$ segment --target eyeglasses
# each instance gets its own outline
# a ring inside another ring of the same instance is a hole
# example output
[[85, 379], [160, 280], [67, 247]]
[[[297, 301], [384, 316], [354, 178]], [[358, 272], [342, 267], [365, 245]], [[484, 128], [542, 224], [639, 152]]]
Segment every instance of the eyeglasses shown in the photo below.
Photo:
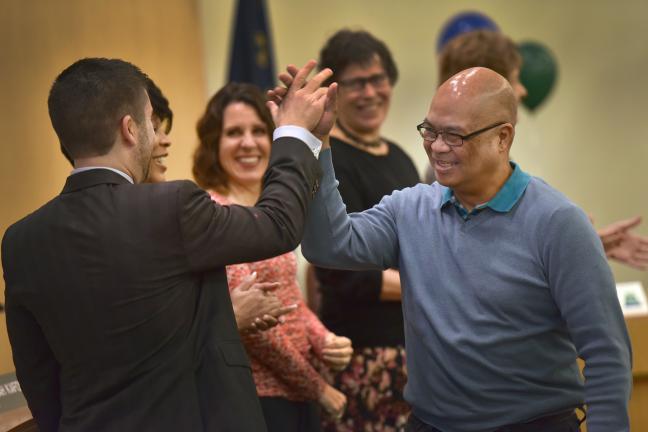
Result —
[[362, 91], [367, 84], [371, 84], [375, 88], [381, 88], [387, 84], [388, 80], [388, 76], [384, 73], [376, 74], [367, 77], [361, 77], [338, 81], [339, 85], [351, 91]]
[[435, 142], [439, 136], [442, 136], [444, 143], [450, 147], [457, 147], [463, 145], [463, 141], [469, 140], [482, 133], [496, 127], [508, 123], [506, 122], [498, 122], [490, 125], [466, 135], [462, 135], [455, 133], [444, 131], [437, 131], [430, 127], [428, 123], [424, 122], [418, 125], [417, 124], [417, 129], [424, 140], [431, 144]]

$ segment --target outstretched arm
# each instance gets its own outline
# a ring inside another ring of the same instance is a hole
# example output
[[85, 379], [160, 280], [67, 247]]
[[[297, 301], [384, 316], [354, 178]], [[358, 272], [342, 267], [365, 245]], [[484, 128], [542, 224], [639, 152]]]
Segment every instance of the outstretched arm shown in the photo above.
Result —
[[320, 155], [320, 165], [323, 171], [323, 175], [320, 188], [311, 206], [302, 243], [302, 252], [309, 261], [318, 266], [351, 270], [398, 268], [398, 247], [394, 200], [394, 195], [386, 197], [376, 206], [364, 212], [348, 214], [338, 191], [331, 159], [331, 150], [325, 150]]
[[[365, 212], [348, 215], [337, 188], [328, 141], [328, 135], [335, 122], [336, 114], [336, 84], [332, 83], [328, 89], [324, 111], [318, 123], [314, 126], [313, 133], [323, 140], [322, 151], [319, 160], [324, 173], [319, 191], [312, 203], [305, 233], [302, 243], [302, 251], [308, 260], [319, 266], [352, 270], [367, 269], [383, 269], [397, 266], [396, 261], [397, 250], [395, 222], [388, 205], [391, 198], [385, 199], [377, 206]], [[286, 73], [282, 73], [279, 78], [288, 88], [276, 87], [268, 92], [270, 110], [274, 113], [287, 102], [292, 88], [297, 84], [300, 77], [299, 72], [294, 66], [289, 66]]]

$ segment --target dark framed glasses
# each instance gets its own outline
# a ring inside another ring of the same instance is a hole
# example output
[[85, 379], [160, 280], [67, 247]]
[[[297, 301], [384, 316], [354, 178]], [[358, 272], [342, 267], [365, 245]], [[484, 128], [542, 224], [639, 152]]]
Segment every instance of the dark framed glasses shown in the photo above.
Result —
[[438, 131], [432, 128], [425, 120], [422, 124], [417, 125], [417, 129], [424, 140], [431, 144], [436, 141], [439, 136], [441, 136], [445, 144], [451, 147], [457, 147], [463, 145], [464, 141], [469, 140], [489, 130], [507, 123], [508, 122], [498, 122], [485, 127], [465, 135], [461, 135], [456, 133], [444, 131]]
[[385, 86], [388, 82], [388, 76], [384, 73], [379, 73], [367, 77], [363, 77], [353, 78], [345, 80], [339, 80], [337, 84], [348, 90], [353, 91], [360, 91], [364, 89], [367, 84], [371, 84], [375, 88], [381, 88]]

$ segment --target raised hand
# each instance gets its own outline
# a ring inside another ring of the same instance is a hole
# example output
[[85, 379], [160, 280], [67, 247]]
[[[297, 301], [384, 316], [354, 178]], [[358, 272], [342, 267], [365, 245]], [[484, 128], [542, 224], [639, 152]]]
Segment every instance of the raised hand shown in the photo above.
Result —
[[[328, 88], [326, 95], [326, 101], [323, 113], [319, 121], [311, 131], [317, 137], [322, 141], [327, 136], [335, 123], [337, 116], [337, 83], [332, 83]], [[271, 110], [277, 110], [279, 106], [283, 103], [288, 93], [289, 88], [291, 88], [298, 73], [299, 69], [293, 65], [289, 65], [285, 71], [279, 75], [279, 80], [287, 87], [278, 86], [271, 90], [267, 93]]]
[[337, 115], [337, 83], [332, 83], [328, 88], [326, 103], [323, 114], [319, 122], [312, 131], [313, 134], [321, 140], [328, 136], [336, 121]]
[[271, 100], [268, 104], [274, 119], [277, 126], [292, 125], [303, 127], [311, 131], [319, 123], [325, 108], [327, 100], [328, 88], [321, 88], [322, 83], [328, 79], [332, 74], [331, 69], [325, 69], [316, 74], [311, 80], [307, 81], [307, 78], [314, 68], [316, 64], [315, 60], [311, 60], [303, 67], [297, 70], [291, 84], [282, 99], [279, 105]]
[[350, 339], [330, 333], [328, 333], [326, 337], [324, 347], [322, 351], [322, 358], [327, 365], [332, 369], [338, 371], [345, 369], [349, 362], [353, 353], [352, 345]]

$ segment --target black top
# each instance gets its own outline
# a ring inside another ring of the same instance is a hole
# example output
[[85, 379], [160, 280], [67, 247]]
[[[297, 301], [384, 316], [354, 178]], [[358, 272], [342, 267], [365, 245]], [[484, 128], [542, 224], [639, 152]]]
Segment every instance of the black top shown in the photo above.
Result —
[[[333, 332], [350, 338], [355, 348], [371, 346], [392, 346], [404, 344], [403, 319], [400, 301], [381, 301], [382, 271], [347, 271], [316, 268], [316, 276], [319, 281], [322, 298], [320, 312], [323, 323]], [[362, 211], [372, 207], [395, 190], [413, 186], [419, 182], [418, 173], [412, 161], [401, 148], [392, 142], [388, 142], [389, 152], [383, 156], [376, 156], [361, 150], [341, 140], [331, 137], [333, 162], [336, 178], [339, 182], [338, 188], [349, 213]]]

